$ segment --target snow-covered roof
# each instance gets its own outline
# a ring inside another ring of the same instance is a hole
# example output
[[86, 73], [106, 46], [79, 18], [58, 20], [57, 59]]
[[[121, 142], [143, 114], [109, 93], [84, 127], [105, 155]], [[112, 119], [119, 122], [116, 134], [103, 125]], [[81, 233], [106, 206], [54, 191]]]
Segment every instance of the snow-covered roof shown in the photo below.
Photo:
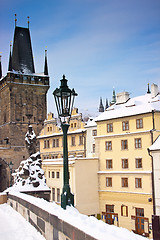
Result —
[[[63, 132], [58, 132], [60, 133], [55, 133], [47, 135], [38, 136], [37, 138], [42, 139], [40, 138], [45, 138], [50, 137], [59, 136], [63, 135]], [[87, 131], [85, 130], [87, 129], [78, 129], [74, 131], [68, 131], [67, 135], [68, 133], [68, 135], [71, 134], [77, 134], [83, 132]]]
[[129, 99], [126, 103], [120, 104], [115, 104], [109, 107], [106, 111], [101, 114], [96, 118], [95, 119], [96, 122], [106, 120], [118, 118], [123, 117], [130, 116], [147, 113], [154, 111], [152, 110], [159, 111], [160, 111], [160, 96], [159, 94], [155, 97], [152, 98], [151, 94], [147, 94], [140, 96]]
[[160, 136], [158, 136], [158, 137], [155, 141], [149, 148], [150, 151], [159, 150], [160, 150]]
[[97, 125], [94, 119], [93, 120], [89, 120], [86, 125], [85, 128], [93, 127], [97, 127]]

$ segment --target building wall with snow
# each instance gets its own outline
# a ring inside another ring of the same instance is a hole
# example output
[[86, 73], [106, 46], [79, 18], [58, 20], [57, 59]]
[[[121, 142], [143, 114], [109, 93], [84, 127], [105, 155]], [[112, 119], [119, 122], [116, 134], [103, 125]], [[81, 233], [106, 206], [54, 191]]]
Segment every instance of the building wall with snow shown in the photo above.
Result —
[[[96, 216], [99, 212], [98, 188], [98, 178], [97, 174], [98, 170], [98, 158], [69, 158], [69, 174], [70, 178], [69, 181], [72, 193], [74, 194], [75, 206], [81, 213], [88, 215], [94, 215]], [[46, 181], [48, 186], [51, 190], [51, 201], [54, 201], [60, 204], [60, 196], [62, 192], [63, 184], [63, 159], [48, 159], [42, 161], [42, 167], [45, 173]]]
[[[99, 185], [99, 192], [100, 212], [104, 217], [104, 221], [112, 223], [112, 217], [118, 220], [117, 225], [125, 227], [138, 233], [152, 238], [152, 233], [151, 228], [153, 209], [152, 186], [152, 161], [147, 150], [159, 134], [160, 128], [160, 95], [158, 95], [153, 98], [151, 94], [147, 94], [145, 95], [129, 99], [127, 102], [119, 104], [114, 104], [96, 118], [97, 128], [97, 135], [95, 138], [97, 157], [99, 157], [99, 169], [98, 173]], [[138, 228], [138, 220], [143, 221], [140, 231]], [[141, 217], [137, 215], [142, 213]], [[110, 220], [107, 216], [111, 216]]]

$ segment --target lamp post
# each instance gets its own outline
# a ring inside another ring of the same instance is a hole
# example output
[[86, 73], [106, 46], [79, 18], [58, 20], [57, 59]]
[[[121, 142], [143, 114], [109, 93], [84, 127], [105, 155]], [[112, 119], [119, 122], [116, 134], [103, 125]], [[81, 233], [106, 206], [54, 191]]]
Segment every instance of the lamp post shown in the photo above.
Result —
[[11, 160], [9, 164], [10, 174], [10, 188], [12, 185], [12, 173], [13, 165], [14, 165]]
[[77, 94], [74, 89], [70, 90], [67, 84], [68, 79], [65, 79], [65, 75], [63, 75], [63, 79], [61, 80], [61, 84], [59, 88], [58, 89], [57, 87], [53, 93], [55, 100], [57, 110], [59, 119], [60, 119], [62, 131], [63, 131], [63, 188], [61, 196], [61, 207], [65, 210], [67, 205], [71, 206], [70, 205], [74, 206], [74, 195], [71, 193], [69, 183], [69, 177], [68, 158], [68, 152], [67, 135], [68, 129], [70, 125], [69, 124], [73, 107], [74, 99]]

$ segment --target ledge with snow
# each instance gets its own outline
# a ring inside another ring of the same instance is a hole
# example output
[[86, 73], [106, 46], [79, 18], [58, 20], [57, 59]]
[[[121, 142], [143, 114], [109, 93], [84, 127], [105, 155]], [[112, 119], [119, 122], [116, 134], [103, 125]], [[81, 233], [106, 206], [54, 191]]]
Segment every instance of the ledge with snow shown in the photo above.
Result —
[[8, 203], [11, 207], [23, 215], [27, 221], [28, 221], [48, 240], [54, 239], [55, 240], [62, 240], [66, 239], [71, 240], [115, 240], [145, 240], [146, 238], [133, 233], [126, 229], [107, 224], [100, 220], [98, 220], [94, 217], [89, 217], [85, 215], [81, 214], [73, 207], [67, 206], [66, 210], [63, 209], [54, 202], [48, 202], [43, 199], [33, 197], [26, 194], [10, 191], [8, 194]]

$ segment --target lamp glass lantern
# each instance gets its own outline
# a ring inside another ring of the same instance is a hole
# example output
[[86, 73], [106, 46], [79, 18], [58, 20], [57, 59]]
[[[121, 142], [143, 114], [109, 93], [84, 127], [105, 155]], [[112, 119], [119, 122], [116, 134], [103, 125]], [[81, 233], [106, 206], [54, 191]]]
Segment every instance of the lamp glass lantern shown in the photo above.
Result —
[[65, 75], [63, 75], [63, 79], [61, 80], [61, 84], [59, 88], [58, 89], [57, 87], [53, 93], [55, 100], [57, 110], [59, 119], [60, 119], [62, 131], [63, 131], [63, 182], [63, 188], [61, 196], [61, 207], [65, 210], [67, 205], [71, 205], [74, 206], [74, 195], [71, 193], [69, 183], [69, 177], [68, 158], [68, 153], [67, 134], [68, 130], [74, 102], [74, 99], [77, 94], [74, 89], [70, 89], [67, 84], [68, 79], [65, 79]]
[[61, 81], [61, 85], [58, 89], [57, 87], [53, 93], [55, 100], [57, 110], [58, 114], [58, 116], [60, 119], [61, 123], [63, 122], [65, 123], [67, 121], [69, 123], [72, 112], [74, 101], [75, 96], [77, 96], [77, 94], [73, 88], [72, 90], [68, 87], [67, 82], [69, 80], [65, 79], [65, 75], [63, 75], [63, 79]]

